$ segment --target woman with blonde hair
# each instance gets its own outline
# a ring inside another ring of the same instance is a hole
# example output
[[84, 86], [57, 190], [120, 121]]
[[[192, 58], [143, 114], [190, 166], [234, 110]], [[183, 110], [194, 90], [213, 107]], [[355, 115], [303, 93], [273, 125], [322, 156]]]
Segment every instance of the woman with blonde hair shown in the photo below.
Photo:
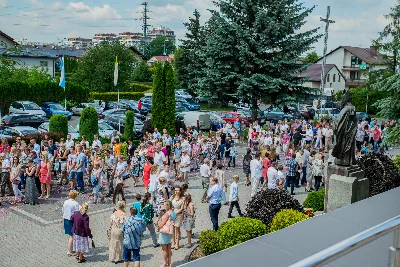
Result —
[[[21, 164], [19, 163], [19, 159], [18, 157], [14, 157], [12, 161], [11, 167], [11, 171], [10, 175], [14, 194], [14, 201], [11, 202], [11, 204], [15, 204], [18, 202], [19, 202], [24, 199], [24, 197], [22, 193], [18, 187], [21, 182], [20, 176]], [[21, 199], [18, 198], [21, 197]]]
[[125, 212], [125, 208], [126, 204], [125, 201], [118, 201], [117, 205], [118, 209], [111, 215], [110, 220], [109, 241], [109, 261], [116, 263], [123, 261], [123, 242], [124, 238], [122, 230], [122, 226], [128, 217]]
[[67, 255], [72, 256], [73, 256], [73, 234], [72, 232], [73, 224], [71, 220], [71, 216], [77, 211], [79, 211], [79, 205], [77, 201], [75, 200], [78, 194], [79, 193], [75, 190], [70, 190], [68, 196], [69, 194], [69, 199], [66, 200], [63, 204], [62, 210], [64, 222], [64, 233], [69, 236], [68, 237], [68, 250]]
[[91, 238], [93, 241], [93, 238], [89, 224], [89, 217], [87, 214], [88, 208], [88, 204], [84, 203], [81, 207], [81, 209], [77, 211], [71, 216], [71, 220], [73, 225], [72, 229], [73, 235], [73, 249], [77, 254], [78, 263], [82, 263], [86, 261], [84, 257], [83, 253], [89, 253], [89, 242], [88, 238]]
[[194, 206], [191, 195], [187, 194], [185, 197], [184, 206], [184, 214], [183, 227], [186, 231], [187, 235], [187, 243], [186, 247], [189, 248], [192, 246], [191, 240], [192, 236], [192, 230], [195, 226], [195, 211]]
[[[162, 267], [168, 267], [172, 266], [171, 260], [172, 256], [172, 244], [171, 246], [172, 238], [173, 234], [160, 233], [159, 236], [159, 244], [161, 244], [162, 248], [162, 252], [164, 260], [164, 265], [163, 263]], [[166, 201], [164, 205], [164, 209], [167, 211], [156, 221], [157, 231], [160, 232], [160, 230], [165, 224], [169, 223], [174, 222], [176, 218], [176, 214], [174, 210], [170, 201]]]
[[[44, 151], [41, 156], [40, 174], [41, 190], [42, 193], [39, 199], [48, 199], [50, 196], [51, 175], [51, 163], [49, 159], [48, 151]], [[45, 197], [44, 192], [46, 192], [46, 196]]]

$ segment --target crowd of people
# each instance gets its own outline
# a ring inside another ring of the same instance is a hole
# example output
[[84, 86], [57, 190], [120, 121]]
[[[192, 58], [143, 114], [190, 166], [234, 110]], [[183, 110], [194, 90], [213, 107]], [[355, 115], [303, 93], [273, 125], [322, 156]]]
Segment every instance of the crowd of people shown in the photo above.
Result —
[[[16, 205], [20, 202], [34, 206], [52, 197], [52, 183], [68, 185], [69, 197], [63, 205], [64, 230], [68, 237], [68, 255], [76, 255], [78, 262], [86, 262], [84, 255], [89, 249], [89, 238], [93, 238], [89, 224], [88, 207], [109, 200], [116, 206], [107, 232], [109, 240], [109, 260], [116, 263], [123, 262], [126, 267], [133, 261], [136, 267], [140, 265], [140, 249], [144, 230], [149, 230], [154, 247], [161, 246], [164, 260], [163, 266], [171, 266], [172, 249], [179, 250], [182, 229], [186, 231], [186, 247], [192, 247], [192, 232], [196, 221], [195, 204], [187, 190], [192, 183], [188, 173], [199, 170], [203, 189], [202, 202], [208, 203], [210, 217], [214, 230], [218, 230], [218, 217], [222, 205], [230, 205], [227, 217], [232, 218], [233, 207], [242, 216], [239, 200], [238, 183], [241, 172], [237, 169], [230, 181], [224, 171], [237, 166], [237, 145], [248, 147], [242, 163], [246, 186], [252, 186], [251, 197], [264, 188], [286, 190], [290, 186], [290, 193], [294, 195], [294, 188], [304, 186], [305, 193], [324, 187], [324, 168], [335, 159], [329, 153], [335, 140], [332, 125], [328, 122], [320, 122], [293, 120], [289, 122], [272, 121], [261, 127], [256, 121], [248, 127], [238, 120], [234, 123], [217, 124], [217, 131], [201, 132], [193, 128], [181, 129], [172, 137], [164, 128], [161, 134], [156, 128], [152, 133], [147, 133], [138, 145], [129, 138], [125, 152], [118, 136], [112, 136], [111, 144], [104, 145], [96, 134], [90, 144], [85, 136], [78, 142], [72, 140], [70, 135], [58, 142], [45, 137], [39, 145], [34, 138], [24, 143], [19, 136], [11, 146], [3, 139], [0, 146], [1, 176], [1, 198], [8, 191], [8, 196], [14, 196], [11, 205]], [[379, 124], [373, 119], [369, 123], [361, 119], [356, 137], [358, 152], [368, 153], [379, 148], [384, 137], [386, 123]], [[128, 179], [132, 179], [134, 187], [143, 185], [143, 192], [135, 196], [136, 200], [128, 210], [124, 189]], [[93, 198], [92, 202], [79, 204], [76, 199], [79, 194], [90, 194]]]

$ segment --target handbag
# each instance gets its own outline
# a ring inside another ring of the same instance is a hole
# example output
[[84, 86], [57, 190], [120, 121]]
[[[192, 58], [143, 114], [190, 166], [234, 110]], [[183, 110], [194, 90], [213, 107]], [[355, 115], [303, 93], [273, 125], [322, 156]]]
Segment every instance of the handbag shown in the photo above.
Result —
[[111, 238], [111, 228], [110, 226], [107, 230], [107, 234], [108, 240], [109, 242]]
[[172, 222], [172, 221], [168, 219], [168, 221], [164, 224], [162, 228], [160, 228], [159, 232], [163, 234], [171, 234], [171, 235], [173, 234], [174, 222]]

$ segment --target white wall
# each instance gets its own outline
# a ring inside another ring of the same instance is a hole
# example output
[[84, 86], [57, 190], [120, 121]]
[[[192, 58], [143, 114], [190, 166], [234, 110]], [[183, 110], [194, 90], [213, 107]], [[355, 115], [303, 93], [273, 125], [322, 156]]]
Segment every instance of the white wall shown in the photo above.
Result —
[[[47, 70], [47, 73], [53, 77], [54, 77], [54, 64], [55, 60], [53, 59], [44, 58], [24, 57], [14, 57], [12, 58], [18, 62], [19, 63], [15, 66], [18, 67], [26, 67], [31, 68], [36, 66], [39, 69], [43, 68], [43, 69]], [[47, 67], [41, 67], [41, 62], [47, 62]]]
[[[326, 64], [335, 64], [340, 70], [343, 68], [344, 64], [345, 50], [342, 48], [340, 48], [331, 54], [326, 56]], [[320, 59], [317, 63], [316, 61], [317, 64], [322, 64], [323, 60], [324, 59]]]
[[[326, 79], [325, 88], [331, 88], [336, 91], [342, 90], [345, 89], [345, 80], [339, 73], [338, 69], [336, 68], [332, 68], [326, 75]], [[335, 83], [333, 80], [334, 74], [335, 76]], [[327, 79], [329, 74], [329, 82]], [[340, 80], [339, 82], [339, 78], [340, 76]]]
[[12, 48], [16, 45], [13, 42], [3, 36], [0, 35], [0, 47], [5, 48]]

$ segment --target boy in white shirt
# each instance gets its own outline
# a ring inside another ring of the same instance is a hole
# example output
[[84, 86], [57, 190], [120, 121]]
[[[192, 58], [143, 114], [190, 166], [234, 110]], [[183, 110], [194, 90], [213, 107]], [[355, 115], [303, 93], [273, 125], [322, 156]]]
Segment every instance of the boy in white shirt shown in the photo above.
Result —
[[205, 203], [207, 195], [208, 190], [209, 188], [211, 171], [209, 165], [209, 159], [205, 158], [207, 159], [204, 159], [203, 163], [200, 167], [200, 173], [202, 180], [202, 186], [204, 191], [202, 199], [202, 202]]
[[281, 190], [284, 186], [285, 182], [285, 178], [283, 172], [283, 166], [281, 165], [278, 166], [277, 179], [279, 180], [279, 184], [278, 186]]
[[237, 183], [239, 179], [239, 177], [238, 175], [234, 175], [233, 177], [233, 181], [230, 186], [230, 196], [229, 200], [230, 202], [230, 206], [228, 214], [228, 218], [235, 218], [231, 215], [232, 213], [233, 207], [235, 206], [238, 212], [239, 216], [243, 216], [243, 215], [240, 208], [238, 194], [238, 187]]

